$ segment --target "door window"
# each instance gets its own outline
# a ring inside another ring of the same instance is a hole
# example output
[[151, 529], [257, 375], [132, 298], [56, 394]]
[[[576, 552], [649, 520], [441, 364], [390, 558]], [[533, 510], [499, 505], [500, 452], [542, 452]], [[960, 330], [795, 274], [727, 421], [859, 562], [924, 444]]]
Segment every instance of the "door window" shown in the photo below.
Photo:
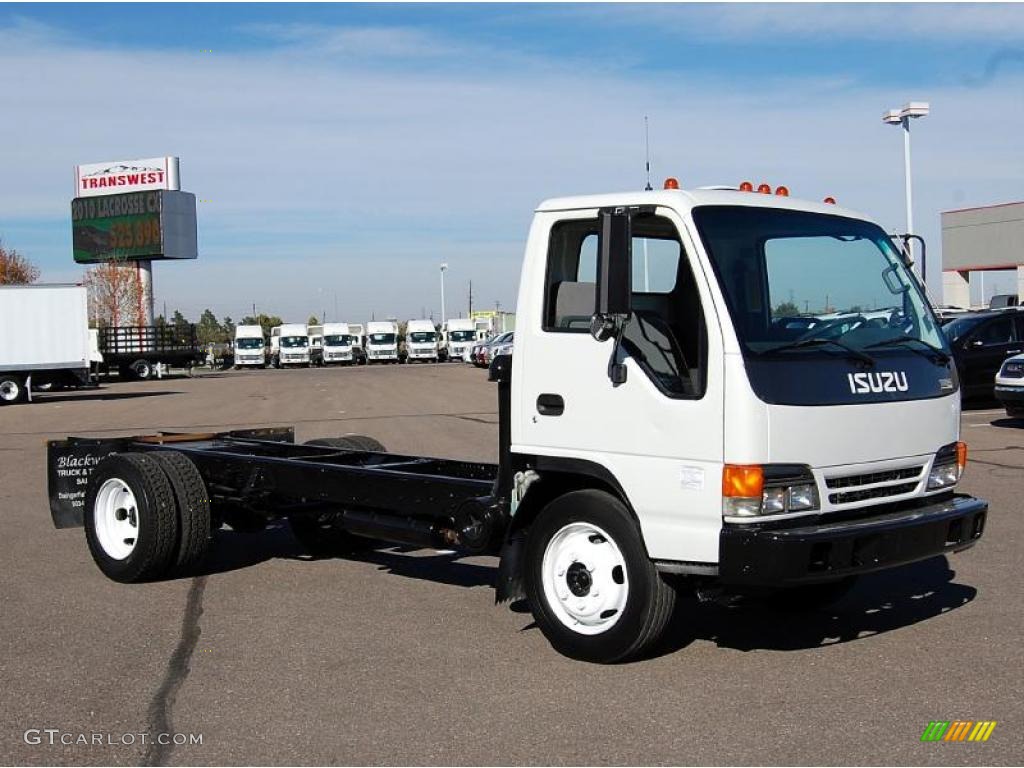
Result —
[[979, 346], [985, 347], [1011, 343], [1013, 340], [1013, 323], [1011, 317], [1005, 317], [991, 322], [981, 327], [972, 339], [972, 343], [982, 342]]
[[[697, 286], [674, 225], [665, 217], [645, 216], [634, 219], [632, 253], [633, 311], [623, 338], [623, 347], [662, 392], [671, 397], [700, 398], [705, 391], [707, 334]], [[562, 221], [552, 228], [549, 244], [543, 330], [558, 333], [588, 333], [596, 304], [596, 274], [599, 219]]]

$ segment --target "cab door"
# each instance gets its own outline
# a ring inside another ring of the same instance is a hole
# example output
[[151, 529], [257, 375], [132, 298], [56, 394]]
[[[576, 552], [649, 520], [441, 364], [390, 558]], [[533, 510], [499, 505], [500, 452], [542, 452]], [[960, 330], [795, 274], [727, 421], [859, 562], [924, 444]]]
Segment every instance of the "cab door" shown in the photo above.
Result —
[[[689, 236], [676, 212], [660, 208], [633, 223], [633, 313], [618, 351], [613, 340], [597, 342], [588, 329], [595, 309], [599, 211], [595, 210], [537, 214], [521, 288], [513, 371], [513, 452], [540, 457], [539, 466], [597, 472], [611, 485], [620, 485], [638, 518], [652, 558], [716, 563], [721, 520], [720, 491], [723, 450], [723, 412], [722, 349], [709, 291]], [[613, 355], [626, 366], [626, 381], [614, 384], [608, 374]]]

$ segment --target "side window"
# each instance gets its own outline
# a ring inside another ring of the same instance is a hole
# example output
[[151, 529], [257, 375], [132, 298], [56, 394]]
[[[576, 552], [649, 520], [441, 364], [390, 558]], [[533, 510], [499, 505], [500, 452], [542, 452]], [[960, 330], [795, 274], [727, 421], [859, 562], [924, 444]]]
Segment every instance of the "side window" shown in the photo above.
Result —
[[[635, 219], [633, 225], [633, 314], [623, 339], [623, 347], [664, 394], [671, 397], [701, 398], [706, 388], [707, 332], [696, 283], [673, 223], [664, 217], [650, 216]], [[596, 302], [596, 279], [598, 218], [560, 222], [551, 229], [546, 276], [544, 330], [549, 332], [588, 333]]]
[[990, 346], [1011, 343], [1013, 340], [1013, 323], [1011, 317], [1005, 317], [989, 323], [983, 326], [973, 337], [972, 342], [982, 342], [981, 346]]

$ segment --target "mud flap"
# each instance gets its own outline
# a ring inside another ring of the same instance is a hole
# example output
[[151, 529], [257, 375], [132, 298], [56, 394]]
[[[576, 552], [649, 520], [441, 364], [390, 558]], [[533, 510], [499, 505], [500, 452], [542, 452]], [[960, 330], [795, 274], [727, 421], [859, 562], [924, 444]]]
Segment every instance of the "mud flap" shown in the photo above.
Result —
[[522, 559], [525, 546], [525, 537], [522, 531], [516, 531], [511, 534], [502, 547], [496, 586], [495, 603], [500, 604], [508, 601], [525, 599], [526, 595], [522, 570]]
[[87, 440], [68, 439], [47, 441], [47, 479], [50, 508], [54, 525], [58, 528], [81, 527], [84, 523], [84, 506], [89, 477], [94, 469], [104, 458], [124, 448], [131, 440]]

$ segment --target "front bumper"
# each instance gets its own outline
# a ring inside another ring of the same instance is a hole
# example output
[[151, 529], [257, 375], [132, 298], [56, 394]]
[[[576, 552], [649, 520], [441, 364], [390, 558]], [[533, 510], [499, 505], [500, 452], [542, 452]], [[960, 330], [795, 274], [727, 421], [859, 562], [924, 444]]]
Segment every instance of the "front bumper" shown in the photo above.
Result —
[[889, 568], [968, 548], [982, 536], [988, 507], [987, 501], [957, 494], [944, 499], [911, 505], [901, 504], [870, 517], [795, 527], [726, 524], [721, 531], [719, 577], [726, 583], [777, 587], [827, 581]]

